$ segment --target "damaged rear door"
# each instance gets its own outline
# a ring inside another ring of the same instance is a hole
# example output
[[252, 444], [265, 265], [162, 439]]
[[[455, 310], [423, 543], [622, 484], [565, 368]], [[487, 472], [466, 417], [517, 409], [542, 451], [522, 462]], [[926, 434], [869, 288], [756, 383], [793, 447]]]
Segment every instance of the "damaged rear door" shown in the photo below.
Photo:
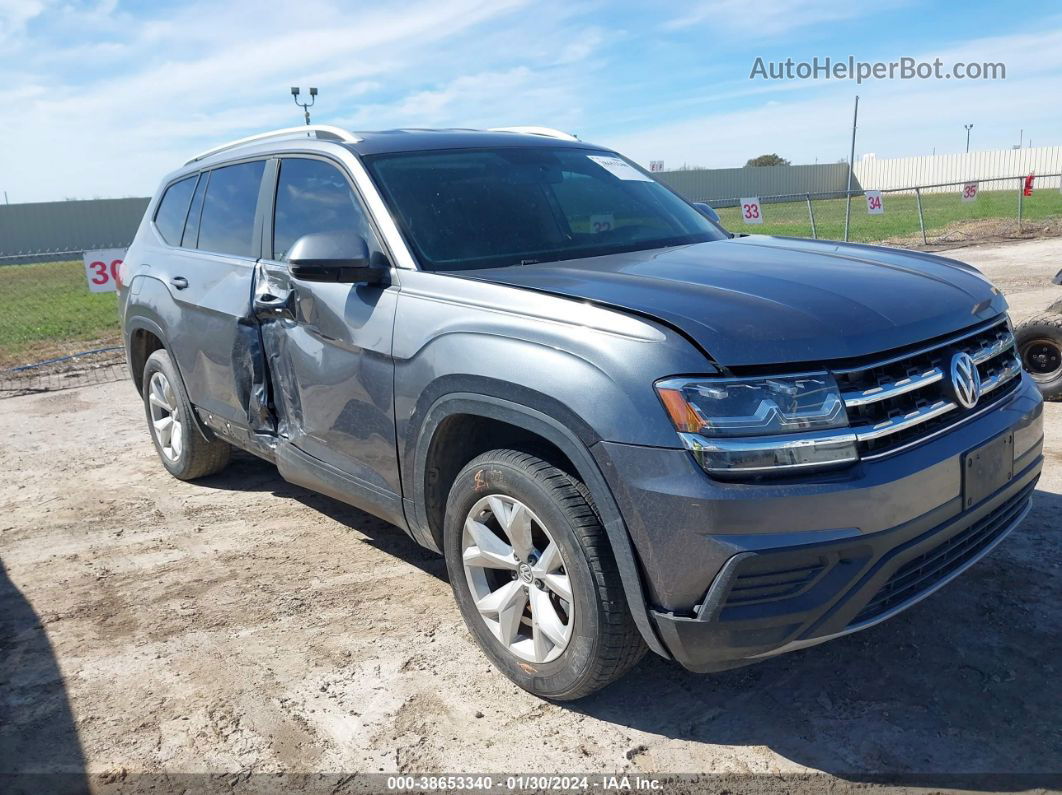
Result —
[[262, 245], [264, 254], [256, 273], [254, 304], [266, 357], [277, 427], [276, 464], [285, 478], [372, 511], [404, 527], [394, 426], [392, 339], [398, 284], [377, 285], [309, 281], [293, 277], [284, 255], [303, 235], [352, 231], [364, 239], [375, 262], [387, 257], [357, 191], [339, 164], [321, 157], [294, 155], [275, 160], [275, 187], [272, 213], [267, 212]]
[[273, 431], [264, 379], [264, 360], [251, 303], [252, 287], [259, 246], [262, 217], [258, 211], [267, 161], [260, 159], [221, 166], [201, 173], [191, 200], [180, 241], [162, 257], [152, 263], [153, 270], [164, 280], [180, 312], [169, 342], [192, 401], [208, 423], [228, 436], [247, 436], [256, 431]]

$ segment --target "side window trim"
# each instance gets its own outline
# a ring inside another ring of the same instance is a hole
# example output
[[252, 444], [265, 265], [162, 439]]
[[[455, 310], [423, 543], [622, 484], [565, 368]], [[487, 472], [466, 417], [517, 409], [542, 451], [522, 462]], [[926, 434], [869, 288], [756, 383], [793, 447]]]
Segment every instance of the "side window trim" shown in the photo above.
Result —
[[267, 161], [265, 173], [263, 177], [259, 199], [259, 211], [256, 224], [259, 259], [273, 261], [273, 232], [276, 203], [276, 194], [279, 184], [280, 157], [274, 156]]
[[275, 155], [276, 169], [272, 176], [273, 181], [263, 233], [263, 241], [262, 258], [275, 262], [280, 262], [274, 259], [273, 241], [275, 228], [276, 196], [279, 189], [281, 168], [284, 160], [294, 159], [315, 160], [329, 164], [340, 173], [358, 202], [358, 206], [373, 234], [374, 240], [370, 242], [387, 258], [393, 271], [396, 267], [396, 261], [374, 215], [356, 181], [346, 166], [341, 161], [325, 155], [294, 152], [286, 152]]
[[[203, 206], [205, 203], [205, 193], [209, 186], [210, 171], [204, 171], [199, 173], [196, 185], [191, 198], [182, 231], [181, 240], [179, 244], [181, 248], [193, 250], [196, 249], [199, 233], [199, 226], [201, 221]], [[196, 220], [195, 231], [195, 240], [186, 243], [185, 238], [189, 230], [189, 222], [196, 203], [196, 197], [201, 183], [204, 189], [204, 201], [200, 202], [198, 209], [198, 216]]]

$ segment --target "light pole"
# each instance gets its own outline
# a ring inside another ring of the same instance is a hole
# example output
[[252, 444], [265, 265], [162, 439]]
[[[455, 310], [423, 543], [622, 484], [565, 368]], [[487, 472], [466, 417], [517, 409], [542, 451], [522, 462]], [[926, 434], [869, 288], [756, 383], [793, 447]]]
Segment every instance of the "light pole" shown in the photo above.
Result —
[[970, 132], [974, 126], [971, 122], [970, 124], [965, 124], [964, 127], [966, 131], [966, 153], [970, 152], [969, 151], [970, 141]]
[[851, 199], [853, 179], [854, 161], [854, 155], [857, 125], [859, 97], [856, 95], [855, 100], [852, 127], [851, 146], [849, 162], [849, 168], [846, 195], [846, 206], [844, 232], [844, 241], [847, 242], [849, 238], [849, 227], [851, 207]]
[[310, 117], [309, 108], [313, 106], [318, 92], [316, 87], [309, 87], [310, 101], [307, 103], [299, 102], [300, 88], [294, 85], [290, 90], [296, 104], [304, 110], [304, 116], [306, 125], [310, 125]]

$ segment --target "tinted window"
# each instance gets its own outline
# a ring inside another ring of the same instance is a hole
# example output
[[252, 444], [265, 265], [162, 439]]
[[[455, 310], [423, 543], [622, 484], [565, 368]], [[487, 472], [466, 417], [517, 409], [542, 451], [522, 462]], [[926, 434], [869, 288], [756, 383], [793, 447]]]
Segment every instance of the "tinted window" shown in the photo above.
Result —
[[373, 236], [358, 198], [341, 172], [333, 166], [320, 160], [295, 158], [282, 160], [277, 187], [273, 238], [274, 258], [281, 261], [294, 242], [305, 234], [337, 231], [343, 229], [352, 230], [363, 237], [372, 247]]
[[194, 175], [171, 185], [164, 194], [156, 213], [155, 220], [156, 225], [164, 240], [171, 245], [180, 245], [182, 231], [190, 201], [196, 182], [196, 176]]
[[516, 265], [667, 247], [722, 239], [725, 235], [685, 201], [615, 154], [596, 150], [521, 147], [484, 150], [395, 153], [366, 158], [369, 167], [422, 264], [426, 269], [449, 270]]
[[256, 253], [253, 238], [255, 212], [261, 179], [264, 169], [264, 160], [219, 168], [211, 171], [204, 201], [197, 248], [218, 253], [250, 257]]
[[189, 210], [181, 243], [182, 247], [196, 248], [200, 221], [206, 188], [209, 181], [209, 174], [203, 174], [196, 187]]

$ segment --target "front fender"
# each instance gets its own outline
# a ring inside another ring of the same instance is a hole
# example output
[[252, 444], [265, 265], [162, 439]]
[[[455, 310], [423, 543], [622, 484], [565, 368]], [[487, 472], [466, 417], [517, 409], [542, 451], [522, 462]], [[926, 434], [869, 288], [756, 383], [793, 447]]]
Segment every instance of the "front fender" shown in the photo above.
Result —
[[[480, 387], [476, 392], [451, 392], [435, 400], [425, 412], [411, 448], [410, 465], [402, 468], [410, 473], [412, 480], [412, 505], [407, 502], [407, 510], [412, 509], [415, 519], [409, 523], [414, 534], [422, 544], [439, 551], [430, 531], [426, 513], [425, 474], [430, 446], [436, 430], [446, 418], [456, 415], [476, 415], [503, 422], [528, 431], [548, 441], [564, 453], [574, 467], [579, 478], [590, 492], [613, 551], [632, 617], [648, 646], [666, 659], [670, 656], [657, 636], [649, 616], [642, 577], [625, 523], [610, 489], [588, 447], [587, 440], [593, 432], [575, 417], [575, 427], [570, 427], [555, 415], [556, 402], [546, 396], [523, 395], [527, 402], [538, 402], [545, 411], [483, 392], [495, 388], [500, 384], [483, 379], [465, 379], [465, 383]], [[565, 419], [573, 420], [569, 412], [564, 412]]]

